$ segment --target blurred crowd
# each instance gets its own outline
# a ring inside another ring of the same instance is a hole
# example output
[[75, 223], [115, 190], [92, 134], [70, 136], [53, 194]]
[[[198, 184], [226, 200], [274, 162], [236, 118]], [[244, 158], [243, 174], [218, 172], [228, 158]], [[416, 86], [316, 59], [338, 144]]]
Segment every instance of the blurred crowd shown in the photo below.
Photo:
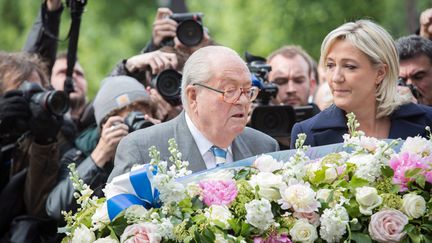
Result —
[[256, 155], [295, 147], [295, 141], [299, 133], [307, 133], [306, 145], [317, 146], [342, 142], [342, 135], [347, 132], [346, 113], [354, 112], [365, 134], [378, 138], [403, 138], [416, 135], [429, 136], [423, 128], [432, 125], [432, 19], [432, 9], [425, 10], [420, 16], [418, 33], [394, 40], [381, 26], [369, 20], [362, 20], [346, 23], [329, 33], [322, 43], [320, 60], [315, 60], [300, 46], [286, 44], [265, 57], [255, 57], [246, 61], [228, 47], [223, 47], [211, 38], [209, 30], [203, 25], [201, 13], [175, 14], [168, 8], [158, 8], [150, 39], [141, 52], [113, 63], [112, 71], [100, 81], [100, 88], [92, 101], [88, 99], [85, 70], [91, 67], [82, 67], [77, 58], [72, 71], [73, 90], [69, 93], [65, 88], [68, 65], [68, 53], [58, 53], [57, 41], [61, 15], [65, 7], [60, 0], [45, 0], [22, 51], [13, 53], [0, 52], [0, 140], [1, 144], [0, 185], [0, 238], [2, 242], [58, 242], [63, 235], [57, 231], [65, 224], [62, 211], [77, 211], [73, 184], [69, 177], [69, 164], [75, 163], [80, 178], [93, 189], [96, 196], [103, 196], [103, 187], [116, 176], [128, 172], [134, 164], [149, 163], [148, 147], [157, 145], [165, 159], [169, 156], [168, 139], [175, 138], [185, 159], [190, 161], [191, 169], [195, 172]]

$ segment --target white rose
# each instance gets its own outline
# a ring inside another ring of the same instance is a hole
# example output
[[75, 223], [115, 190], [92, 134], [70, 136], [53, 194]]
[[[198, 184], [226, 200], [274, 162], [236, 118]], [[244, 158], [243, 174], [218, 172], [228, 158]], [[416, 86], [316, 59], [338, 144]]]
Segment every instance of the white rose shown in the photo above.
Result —
[[261, 172], [256, 175], [253, 175], [249, 181], [249, 183], [253, 189], [257, 184], [259, 187], [259, 195], [262, 197], [267, 199], [271, 201], [275, 201], [281, 198], [279, 191], [280, 186], [283, 184], [282, 176], [280, 175], [276, 175], [270, 172]]
[[298, 242], [307, 242], [311, 243], [315, 241], [318, 237], [318, 236], [316, 228], [305, 220], [301, 219], [296, 221], [294, 225], [289, 232], [291, 236], [293, 241]]
[[414, 194], [409, 193], [411, 194], [405, 194], [403, 197], [402, 212], [404, 212], [408, 217], [416, 219], [424, 215], [426, 208], [426, 204], [425, 199], [421, 196]]
[[377, 207], [382, 203], [382, 199], [378, 194], [377, 190], [375, 188], [366, 186], [364, 187], [360, 187], [356, 189], [356, 195], [355, 193], [356, 201], [357, 201], [359, 205], [360, 213], [364, 214], [365, 215], [372, 215], [372, 209], [376, 208]]
[[211, 208], [206, 208], [205, 211], [204, 215], [209, 219], [211, 225], [215, 225], [215, 221], [219, 221], [225, 225], [225, 229], [229, 229], [230, 227], [228, 221], [229, 220], [233, 218], [233, 217], [230, 211], [226, 205], [213, 205], [209, 207]]
[[109, 224], [110, 221], [107, 208], [107, 204], [106, 202], [101, 205], [101, 206], [97, 208], [95, 212], [91, 218], [92, 222], [92, 230], [97, 230], [101, 228], [105, 225]]
[[325, 202], [327, 201], [331, 192], [331, 190], [329, 189], [319, 189], [316, 194], [316, 198], [319, 199], [323, 200]]
[[278, 201], [281, 205], [282, 209], [288, 209], [292, 207], [296, 212], [305, 212], [305, 213], [317, 211], [320, 206], [320, 204], [315, 197], [316, 195], [315, 191], [312, 190], [308, 184], [304, 184], [298, 183], [300, 184], [294, 184], [289, 186], [285, 186], [281, 187], [281, 191], [280, 191], [282, 199]]
[[95, 236], [93, 232], [88, 229], [85, 225], [81, 225], [81, 226], [74, 230], [73, 235], [71, 242], [74, 243], [87, 242], [91, 242], [95, 241]]
[[325, 172], [325, 177], [324, 181], [327, 183], [331, 183], [336, 180], [338, 175], [337, 172], [336, 168], [330, 167], [331, 168], [327, 168]]
[[260, 172], [274, 172], [274, 171], [282, 169], [283, 165], [283, 163], [279, 162], [276, 160], [270, 155], [261, 155], [255, 161], [254, 160], [253, 167], [257, 168]]
[[110, 237], [111, 236], [106, 236], [108, 237], [98, 239], [92, 243], [118, 243], [119, 241]]

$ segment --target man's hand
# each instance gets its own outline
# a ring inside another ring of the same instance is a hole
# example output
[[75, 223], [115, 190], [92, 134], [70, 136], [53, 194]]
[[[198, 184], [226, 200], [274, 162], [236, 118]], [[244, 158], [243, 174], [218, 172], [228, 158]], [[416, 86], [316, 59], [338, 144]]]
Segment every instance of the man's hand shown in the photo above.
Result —
[[152, 52], [140, 54], [132, 57], [127, 60], [125, 64], [126, 69], [130, 72], [141, 71], [147, 70], [149, 67], [151, 70], [152, 75], [157, 74], [162, 71], [169, 68], [174, 69], [177, 67], [178, 62], [176, 54], [172, 53], [162, 52], [158, 50]]
[[4, 96], [0, 97], [0, 133], [4, 133], [12, 131], [19, 120], [27, 122], [31, 116], [31, 112], [28, 103], [22, 95], [22, 92], [17, 90], [6, 92]]
[[61, 6], [61, 0], [47, 0], [46, 2], [48, 11], [54, 11], [58, 10]]
[[153, 24], [152, 36], [153, 38], [153, 45], [157, 47], [161, 47], [161, 42], [166, 38], [173, 38], [176, 36], [177, 22], [169, 18], [169, 16], [173, 14], [171, 10], [167, 8], [159, 8], [157, 12], [155, 20]]
[[127, 125], [123, 123], [123, 118], [119, 116], [113, 116], [108, 119], [102, 127], [101, 136], [97, 145], [93, 152], [91, 153], [91, 157], [95, 162], [98, 167], [103, 168], [107, 162], [113, 160], [117, 147], [121, 139], [127, 135], [129, 130]]
[[420, 18], [420, 36], [432, 40], [432, 8], [428, 9], [427, 9], [421, 13]]
[[48, 111], [41, 107], [41, 105], [39, 104], [30, 103], [30, 108], [32, 112], [32, 116], [30, 120], [30, 130], [34, 137], [34, 141], [38, 144], [45, 145], [50, 144], [55, 142], [58, 133], [63, 123], [63, 117], [54, 115]]
[[158, 119], [162, 121], [166, 121], [171, 119], [177, 116], [182, 110], [182, 106], [173, 106], [163, 99], [163, 97], [159, 94], [157, 90], [152, 88], [147, 88], [153, 103], [157, 105], [157, 110], [156, 114], [157, 118]]

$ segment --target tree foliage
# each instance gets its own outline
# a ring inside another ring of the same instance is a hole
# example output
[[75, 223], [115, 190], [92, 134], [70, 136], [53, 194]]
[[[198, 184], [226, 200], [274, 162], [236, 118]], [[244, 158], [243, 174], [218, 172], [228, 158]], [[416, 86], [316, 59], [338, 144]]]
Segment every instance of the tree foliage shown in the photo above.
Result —
[[[382, 25], [396, 38], [411, 33], [407, 28], [406, 12], [408, 0], [367, 0], [357, 1], [335, 0], [324, 1], [312, 0], [268, 0], [264, 1], [238, 0], [220, 0], [216, 1], [202, 0], [187, 0], [187, 5], [190, 11], [204, 13], [204, 23], [209, 29], [212, 36], [218, 43], [231, 47], [242, 55], [246, 50], [254, 54], [264, 56], [283, 45], [290, 44], [300, 45], [312, 55], [315, 59], [319, 58], [320, 46], [323, 39], [328, 32], [347, 21], [363, 18], [369, 18]], [[135, 0], [109, 1], [89, 0], [82, 18], [78, 55], [85, 70], [89, 84], [90, 97], [95, 94], [103, 77], [107, 75], [117, 62], [139, 52], [151, 38], [151, 29], [157, 7], [161, 1], [149, 0], [145, 1]], [[35, 18], [39, 11], [40, 1], [16, 0], [0, 0], [0, 22], [1, 26], [0, 49], [7, 51], [19, 51], [23, 46]], [[70, 23], [69, 11], [66, 7], [62, 15], [61, 34], [63, 38], [67, 35]], [[431, 7], [429, 0], [417, 0], [410, 3], [416, 5], [416, 17], [425, 8]], [[59, 50], [64, 52], [67, 47], [67, 42], [61, 42]]]

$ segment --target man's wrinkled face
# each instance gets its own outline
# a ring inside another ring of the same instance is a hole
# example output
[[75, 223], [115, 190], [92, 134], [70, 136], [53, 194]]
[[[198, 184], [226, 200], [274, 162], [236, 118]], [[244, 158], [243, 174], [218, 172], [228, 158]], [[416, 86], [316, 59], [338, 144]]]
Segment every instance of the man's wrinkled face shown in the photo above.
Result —
[[399, 77], [403, 79], [407, 84], [411, 84], [416, 87], [420, 94], [418, 101], [419, 103], [427, 105], [432, 105], [432, 63], [426, 55], [421, 55], [416, 57], [405, 60], [400, 60], [400, 66]]

